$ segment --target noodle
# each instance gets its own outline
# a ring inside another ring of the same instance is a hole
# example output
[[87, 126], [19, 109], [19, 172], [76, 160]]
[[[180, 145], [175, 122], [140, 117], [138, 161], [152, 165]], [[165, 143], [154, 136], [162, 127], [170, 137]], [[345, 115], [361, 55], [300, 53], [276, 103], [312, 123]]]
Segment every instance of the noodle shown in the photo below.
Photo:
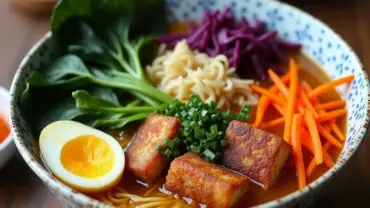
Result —
[[149, 80], [163, 91], [172, 96], [182, 101], [188, 101], [190, 95], [195, 94], [199, 95], [201, 99], [205, 102], [215, 101], [219, 108], [230, 107], [233, 105], [241, 106], [245, 104], [252, 105], [257, 105], [258, 97], [252, 91], [249, 85], [255, 82], [252, 80], [239, 79], [235, 73], [235, 69], [229, 67], [229, 62], [226, 56], [222, 55], [218, 55], [215, 57], [209, 57], [205, 54], [197, 51], [191, 51], [185, 39], [177, 44], [174, 50], [166, 50], [165, 45], [161, 45], [158, 52], [159, 56], [153, 61], [152, 65], [147, 66], [146, 70]]
[[98, 196], [97, 199], [107, 204], [112, 206], [124, 208], [131, 207], [149, 208], [156, 207], [168, 208], [177, 207], [193, 207], [193, 204], [189, 204], [184, 200], [180, 198], [176, 198], [173, 196], [158, 192], [158, 189], [161, 187], [158, 185], [152, 187], [145, 193], [143, 197], [135, 194], [129, 193], [124, 189], [119, 187], [114, 188], [105, 195]]

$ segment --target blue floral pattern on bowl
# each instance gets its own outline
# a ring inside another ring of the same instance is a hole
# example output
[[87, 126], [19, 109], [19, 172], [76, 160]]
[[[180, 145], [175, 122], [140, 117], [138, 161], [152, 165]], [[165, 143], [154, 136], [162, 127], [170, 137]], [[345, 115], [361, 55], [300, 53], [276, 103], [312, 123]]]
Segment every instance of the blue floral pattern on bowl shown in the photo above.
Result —
[[[324, 24], [306, 13], [286, 4], [271, 0], [166, 0], [169, 22], [199, 21], [202, 17], [203, 11], [208, 10], [222, 9], [226, 7], [231, 7], [232, 12], [238, 17], [246, 16], [250, 20], [257, 19], [265, 21], [270, 29], [277, 29], [282, 38], [303, 44], [303, 53], [323, 68], [331, 78], [336, 79], [353, 73], [356, 77], [350, 86], [337, 87], [342, 99], [347, 100], [348, 122], [345, 146], [336, 165], [321, 177], [307, 186], [304, 190], [295, 192], [278, 200], [260, 206], [265, 207], [291, 207], [296, 206], [303, 207], [312, 202], [319, 193], [319, 189], [330, 180], [343, 167], [360, 145], [367, 131], [370, 113], [369, 100], [369, 83], [366, 72], [362, 69], [362, 65], [354, 52], [337, 34]], [[25, 77], [32, 71], [56, 58], [57, 50], [50, 38], [50, 32], [32, 48], [22, 61], [13, 81], [11, 92], [12, 96], [11, 107], [11, 126], [14, 133], [14, 140], [22, 156], [30, 167], [66, 207], [109, 207], [109, 206], [75, 191], [63, 184], [44, 168], [35, 143], [27, 123], [22, 116], [20, 108], [20, 101], [21, 95], [26, 86], [24, 82]]]

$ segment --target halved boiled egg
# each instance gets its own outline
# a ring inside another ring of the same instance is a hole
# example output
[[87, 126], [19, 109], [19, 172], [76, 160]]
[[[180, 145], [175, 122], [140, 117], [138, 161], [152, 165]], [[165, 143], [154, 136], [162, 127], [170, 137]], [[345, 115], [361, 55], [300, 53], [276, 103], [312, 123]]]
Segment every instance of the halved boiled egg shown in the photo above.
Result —
[[119, 143], [113, 137], [108, 134], [75, 121], [57, 121], [45, 127], [41, 132], [39, 141], [41, 154], [46, 164], [56, 177], [73, 188], [84, 193], [91, 193], [100, 192], [108, 189], [117, 184], [120, 180], [124, 171], [125, 159], [124, 153]]

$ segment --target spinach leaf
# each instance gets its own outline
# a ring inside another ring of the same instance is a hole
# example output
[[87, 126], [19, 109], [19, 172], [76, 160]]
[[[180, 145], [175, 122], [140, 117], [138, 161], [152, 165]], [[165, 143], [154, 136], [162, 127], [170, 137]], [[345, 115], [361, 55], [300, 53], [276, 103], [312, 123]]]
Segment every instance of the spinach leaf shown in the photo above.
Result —
[[51, 17], [51, 29], [53, 33], [56, 33], [65, 22], [71, 18], [76, 17], [91, 17], [92, 15], [92, 1], [90, 0], [62, 0], [58, 1], [53, 10]]
[[[51, 27], [53, 39], [66, 54], [44, 70], [33, 71], [26, 81], [26, 89], [22, 97], [22, 102], [27, 112], [29, 121], [33, 124], [37, 132], [50, 123], [57, 120], [75, 120], [98, 128], [119, 128], [131, 122], [143, 119], [149, 113], [163, 108], [162, 104], [172, 102], [173, 98], [151, 85], [145, 76], [140, 57], [148, 47], [153, 39], [149, 34], [161, 33], [165, 31], [165, 19], [164, 0], [60, 0], [54, 8], [51, 20]], [[125, 93], [122, 106], [116, 93]], [[130, 103], [126, 104], [133, 99], [137, 99]], [[138, 105], [142, 100], [143, 106]]]
[[138, 113], [140, 114], [136, 114], [129, 116], [125, 117], [119, 116], [106, 117], [106, 118], [94, 120], [96, 121], [92, 123], [91, 126], [95, 128], [100, 128], [104, 127], [112, 130], [121, 128], [128, 124], [128, 123], [141, 120], [147, 117], [148, 115], [148, 113]]
[[117, 105], [109, 101], [105, 100], [101, 98], [90, 95], [87, 91], [81, 90], [77, 90], [72, 93], [72, 95], [76, 101], [76, 105], [78, 109], [88, 109], [101, 112], [110, 113], [117, 113], [132, 114], [144, 112], [152, 112], [158, 110], [163, 109], [163, 105], [151, 106], [132, 106], [128, 105], [124, 107]]
[[59, 86], [63, 85], [69, 87], [69, 88], [79, 86], [83, 86], [87, 84], [87, 78], [92, 75], [90, 73], [82, 61], [77, 56], [71, 55], [67, 55], [59, 59], [46, 70], [41, 72], [32, 72], [30, 76], [25, 80], [32, 86]]
[[87, 91], [81, 90], [77, 90], [72, 93], [72, 95], [75, 99], [76, 103], [76, 107], [80, 109], [90, 109], [97, 110], [104, 109], [101, 107], [107, 108], [118, 107], [117, 105], [109, 101], [99, 97], [91, 96]]
[[[33, 121], [29, 123], [32, 125], [36, 135], [47, 125], [55, 121], [60, 120], [73, 120], [81, 122], [87, 124], [92, 121], [98, 120], [112, 115], [105, 114], [102, 112], [96, 111], [89, 109], [80, 109], [76, 107], [75, 101], [71, 95], [72, 92], [68, 91], [52, 90], [46, 90], [44, 89], [39, 91], [32, 94], [33, 98], [28, 106], [32, 106], [32, 109], [24, 109], [27, 114], [28, 120]], [[113, 90], [109, 88], [95, 87], [89, 87], [88, 91], [98, 99], [111, 103], [115, 103], [116, 107], [119, 104], [117, 96]]]
[[101, 98], [101, 99], [109, 102], [117, 106], [119, 106], [119, 100], [117, 94], [110, 88], [96, 87], [92, 89], [94, 90], [90, 90], [91, 94], [92, 95], [96, 97]]
[[115, 59], [111, 56], [113, 52], [108, 48], [107, 44], [103, 41], [97, 36], [92, 28], [85, 22], [80, 21], [76, 21], [74, 28], [73, 38], [68, 36], [63, 40], [66, 45], [67, 43], [67, 48], [68, 52], [77, 55], [82, 59], [87, 62], [92, 64], [96, 64], [111, 68], [115, 68]]
[[[159, 34], [165, 32], [166, 28], [166, 19], [165, 0], [81, 0], [77, 1], [73, 0], [59, 0], [59, 1], [54, 8], [51, 19], [51, 30], [53, 34], [58, 34], [61, 28], [64, 27], [70, 23], [69, 19], [87, 19], [95, 25], [105, 25], [118, 17], [123, 17], [132, 19], [134, 27], [132, 35], [137, 35], [143, 33]], [[151, 22], [151, 25], [146, 23]]]

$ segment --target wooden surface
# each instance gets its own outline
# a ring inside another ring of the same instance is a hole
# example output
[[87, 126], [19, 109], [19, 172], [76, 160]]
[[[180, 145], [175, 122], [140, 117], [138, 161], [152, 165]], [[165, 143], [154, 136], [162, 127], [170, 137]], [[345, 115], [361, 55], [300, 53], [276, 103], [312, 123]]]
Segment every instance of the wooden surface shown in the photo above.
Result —
[[[350, 44], [361, 59], [367, 69], [370, 67], [370, 45], [369, 41], [370, 33], [370, 1], [366, 0], [290, 0], [289, 2], [319, 18], [333, 28]], [[11, 81], [14, 73], [18, 65], [22, 58], [33, 44], [48, 30], [48, 15], [40, 15], [28, 14], [12, 7], [9, 0], [1, 0], [0, 5], [0, 62], [1, 66], [0, 71], [0, 85], [10, 87]], [[324, 189], [324, 193], [314, 207], [370, 207], [370, 151], [369, 134], [363, 143], [360, 149], [355, 156], [341, 173]], [[0, 171], [0, 208], [22, 208], [20, 207], [40, 208], [63, 207], [27, 166], [17, 152], [6, 167]]]

